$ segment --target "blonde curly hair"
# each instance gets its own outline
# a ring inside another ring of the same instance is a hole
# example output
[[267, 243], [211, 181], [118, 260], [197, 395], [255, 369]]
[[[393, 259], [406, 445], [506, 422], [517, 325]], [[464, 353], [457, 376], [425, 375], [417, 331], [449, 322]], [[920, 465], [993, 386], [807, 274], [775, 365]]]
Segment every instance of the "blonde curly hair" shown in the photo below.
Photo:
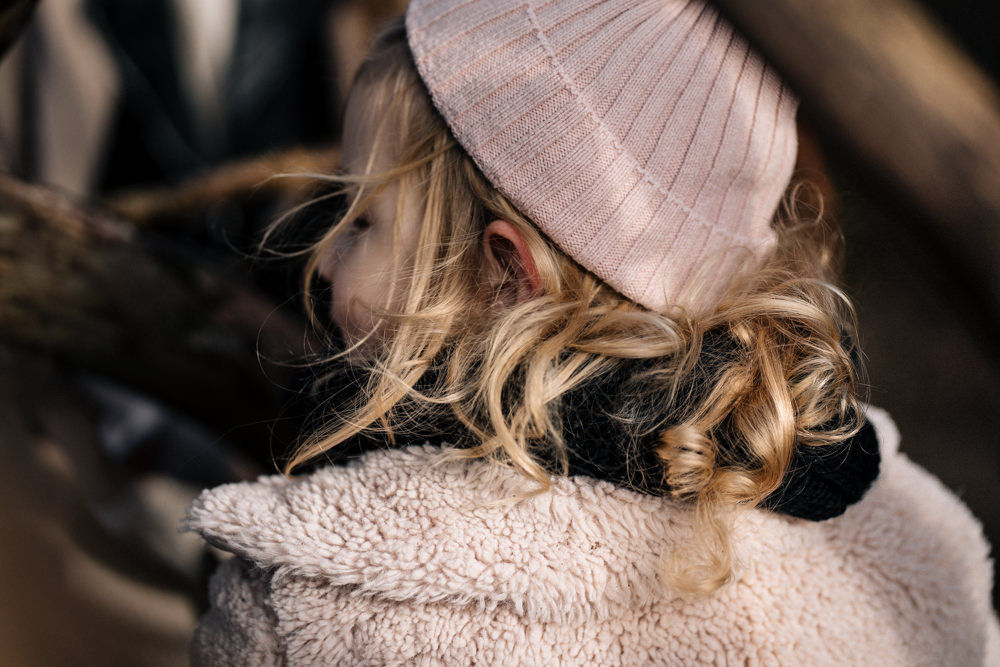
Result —
[[[444, 413], [474, 434], [475, 445], [451, 451], [452, 456], [494, 460], [537, 482], [540, 493], [549, 487], [551, 470], [566, 472], [573, 442], [565, 442], [560, 413], [560, 397], [635, 360], [650, 360], [635, 381], [645, 395], [674, 407], [670, 423], [646, 402], [621, 404], [615, 417], [637, 432], [659, 432], [660, 487], [692, 509], [701, 543], [667, 560], [670, 580], [682, 590], [708, 592], [722, 585], [731, 573], [730, 523], [737, 510], [756, 506], [780, 487], [796, 447], [820, 447], [852, 437], [860, 428], [854, 314], [849, 300], [832, 283], [837, 271], [840, 241], [816, 212], [806, 216], [793, 187], [777, 218], [778, 246], [763, 267], [741, 274], [712, 312], [695, 316], [679, 307], [655, 313], [621, 296], [551, 243], [489, 183], [458, 144], [431, 103], [410, 59], [401, 22], [383, 34], [361, 69], [355, 85], [366, 87], [381, 114], [375, 145], [391, 136], [395, 167], [387, 172], [332, 176], [325, 179], [349, 193], [347, 209], [311, 249], [306, 269], [306, 294], [312, 293], [318, 265], [387, 183], [398, 184], [398, 192], [419, 191], [422, 206], [418, 245], [412, 264], [395, 266], [397, 293], [382, 304], [366, 304], [385, 329], [365, 361], [364, 386], [303, 443], [286, 464], [289, 472], [359, 434], [374, 433], [388, 440]], [[512, 223], [525, 239], [541, 278], [541, 295], [515, 304], [505, 300], [485, 272], [482, 238], [487, 223], [498, 218]], [[707, 335], [726, 341], [723, 357], [706, 385], [692, 393], [690, 380], [703, 356], [720, 352], [703, 344]], [[332, 356], [348, 359], [367, 339]]]

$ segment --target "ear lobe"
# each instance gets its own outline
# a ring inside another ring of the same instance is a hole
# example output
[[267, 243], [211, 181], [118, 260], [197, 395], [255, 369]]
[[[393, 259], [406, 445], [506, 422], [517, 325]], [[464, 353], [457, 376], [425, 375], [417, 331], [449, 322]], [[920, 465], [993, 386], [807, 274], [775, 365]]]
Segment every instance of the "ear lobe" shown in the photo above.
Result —
[[540, 275], [530, 250], [522, 235], [514, 225], [504, 220], [495, 220], [485, 227], [483, 237], [483, 252], [492, 284], [498, 288], [501, 300], [511, 305], [521, 303], [542, 294], [542, 283]]

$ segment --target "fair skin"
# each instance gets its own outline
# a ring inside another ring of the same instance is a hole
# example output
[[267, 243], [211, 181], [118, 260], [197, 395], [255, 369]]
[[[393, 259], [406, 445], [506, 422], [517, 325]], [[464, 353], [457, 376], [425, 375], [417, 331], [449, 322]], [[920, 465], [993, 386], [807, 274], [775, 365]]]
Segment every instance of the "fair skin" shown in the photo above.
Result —
[[[394, 258], [402, 275], [410, 267], [417, 250], [420, 220], [419, 192], [404, 192], [400, 210], [398, 184], [390, 183], [372, 197], [372, 203], [352, 227], [339, 237], [318, 266], [319, 276], [331, 285], [330, 314], [349, 348], [356, 346], [354, 358], [366, 356], [378, 342], [380, 321], [371, 308], [393, 309], [400, 305], [402, 281], [398, 279], [393, 285], [393, 264]], [[483, 231], [483, 255], [487, 265], [485, 273], [493, 286], [499, 288], [502, 302], [512, 305], [542, 294], [541, 279], [527, 244], [515, 226], [504, 220], [493, 220]], [[362, 84], [350, 94], [345, 113], [342, 147], [342, 168], [346, 174], [380, 173], [392, 169], [394, 156], [385, 147], [392, 144], [391, 139], [381, 142], [381, 150], [374, 150], [378, 109], [374, 108], [369, 89]], [[397, 209], [403, 212], [397, 221]]]
[[[370, 308], [390, 308], [397, 304], [388, 302], [393, 291], [392, 271], [395, 252], [401, 260], [399, 268], [405, 270], [416, 250], [419, 231], [419, 211], [416, 197], [405, 193], [402, 220], [396, 221], [398, 187], [391, 182], [374, 197], [371, 205], [350, 229], [339, 237], [331, 250], [319, 264], [319, 275], [331, 285], [331, 318], [340, 331], [348, 347], [359, 345], [358, 350], [362, 355], [373, 346], [378, 321]], [[352, 91], [346, 107], [342, 146], [342, 169], [348, 174], [377, 173], [391, 169], [393, 156], [387, 150], [373, 151], [377, 126], [368, 88], [361, 86]], [[384, 141], [383, 148], [392, 142]], [[398, 296], [390, 299], [398, 303]], [[373, 162], [367, 170], [369, 159]]]

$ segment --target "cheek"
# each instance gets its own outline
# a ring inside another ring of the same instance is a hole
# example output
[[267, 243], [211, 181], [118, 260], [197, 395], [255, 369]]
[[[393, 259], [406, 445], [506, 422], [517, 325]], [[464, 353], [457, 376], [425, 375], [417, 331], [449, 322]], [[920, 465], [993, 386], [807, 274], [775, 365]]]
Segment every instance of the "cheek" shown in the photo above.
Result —
[[373, 319], [369, 311], [357, 301], [369, 303], [365, 282], [358, 279], [357, 268], [348, 256], [336, 262], [325, 277], [330, 283], [330, 315], [333, 322], [337, 327], [348, 345], [352, 345], [366, 335], [374, 325]]
[[379, 322], [370, 311], [369, 306], [383, 307], [389, 291], [389, 276], [391, 262], [389, 257], [382, 257], [377, 248], [363, 242], [356, 247], [341, 251], [321, 267], [322, 275], [330, 284], [330, 316], [349, 346], [362, 339], [378, 327]]
[[369, 285], [360, 284], [345, 271], [335, 273], [331, 299], [331, 319], [340, 331], [346, 343], [350, 346], [363, 338], [376, 327], [376, 321], [369, 309], [364, 304], [372, 303]]

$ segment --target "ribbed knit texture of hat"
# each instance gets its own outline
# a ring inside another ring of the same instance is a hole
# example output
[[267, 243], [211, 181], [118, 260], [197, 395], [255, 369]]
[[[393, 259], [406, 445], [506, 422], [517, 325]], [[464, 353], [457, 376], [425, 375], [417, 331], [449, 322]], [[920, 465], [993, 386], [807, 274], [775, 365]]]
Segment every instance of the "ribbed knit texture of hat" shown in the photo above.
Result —
[[776, 75], [723, 18], [699, 0], [411, 0], [406, 19], [409, 42], [416, 66], [436, 105], [456, 137], [490, 181], [564, 251], [624, 295], [655, 311], [679, 304], [699, 311], [711, 307], [739, 269], [759, 262], [773, 247], [775, 238], [770, 222], [790, 178], [796, 154], [795, 98]]

